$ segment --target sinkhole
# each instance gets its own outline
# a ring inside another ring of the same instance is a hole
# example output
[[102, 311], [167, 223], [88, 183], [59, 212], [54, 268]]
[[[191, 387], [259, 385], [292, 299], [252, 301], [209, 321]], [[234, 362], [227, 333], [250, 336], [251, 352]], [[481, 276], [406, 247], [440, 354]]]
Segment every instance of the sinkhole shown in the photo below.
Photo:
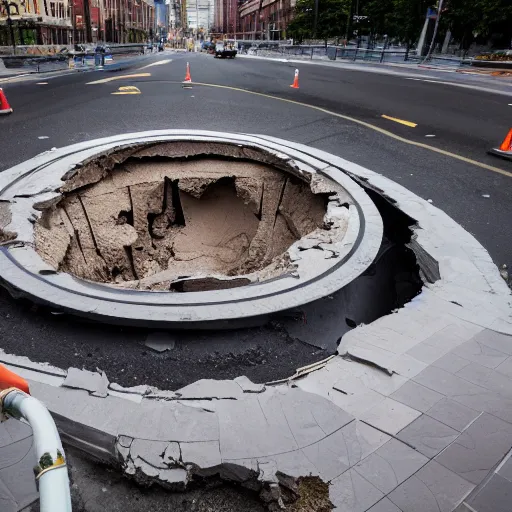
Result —
[[153, 157], [135, 153], [117, 163], [98, 179], [98, 169], [106, 164], [94, 159], [69, 181], [59, 202], [45, 209], [35, 225], [35, 248], [44, 261], [60, 272], [68, 273], [82, 279], [125, 288], [159, 291], [188, 292], [237, 287], [294, 273], [296, 268], [287, 250], [301, 238], [314, 235], [318, 240], [314, 247], [299, 247], [298, 250], [323, 250], [319, 244], [333, 235], [332, 223], [325, 219], [329, 201], [337, 200], [340, 190], [335, 184], [322, 179], [323, 188], [317, 178], [312, 190], [311, 180], [287, 173], [267, 163], [243, 158], [238, 159], [206, 154], [183, 158], [165, 157], [165, 148], [153, 148]]

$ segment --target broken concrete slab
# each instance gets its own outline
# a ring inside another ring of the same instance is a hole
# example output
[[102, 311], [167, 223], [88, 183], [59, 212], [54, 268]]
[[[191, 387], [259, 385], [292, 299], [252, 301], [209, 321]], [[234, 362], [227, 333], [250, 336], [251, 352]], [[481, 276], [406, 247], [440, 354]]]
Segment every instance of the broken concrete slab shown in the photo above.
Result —
[[202, 379], [176, 391], [176, 395], [182, 400], [186, 399], [203, 400], [205, 399], [209, 400], [213, 399], [234, 400], [242, 398], [243, 392], [241, 388], [236, 382], [224, 380], [224, 381], [209, 379]]
[[241, 388], [244, 393], [261, 393], [266, 389], [264, 384], [256, 384], [251, 381], [247, 376], [241, 376], [234, 379], [234, 380]]
[[218, 468], [222, 462], [220, 451], [220, 446], [218, 441], [204, 441], [206, 442], [180, 443], [181, 455], [182, 462], [186, 465], [191, 465], [194, 467], [192, 471], [194, 474], [198, 474], [204, 476], [218, 472]]
[[62, 386], [72, 388], [85, 390], [91, 393], [93, 396], [104, 397], [108, 396], [108, 390], [109, 382], [104, 372], [92, 372], [71, 367], [68, 369], [66, 378], [62, 384]]
[[130, 446], [130, 456], [134, 462], [138, 457], [155, 468], [164, 469], [168, 468], [169, 464], [164, 459], [164, 454], [165, 454], [169, 443], [161, 441], [154, 441], [143, 439], [134, 439]]

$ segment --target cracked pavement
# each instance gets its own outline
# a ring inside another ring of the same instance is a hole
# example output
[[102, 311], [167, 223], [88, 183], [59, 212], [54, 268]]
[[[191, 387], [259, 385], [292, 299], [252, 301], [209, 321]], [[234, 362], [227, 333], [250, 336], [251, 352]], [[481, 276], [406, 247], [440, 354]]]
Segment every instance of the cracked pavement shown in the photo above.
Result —
[[[117, 364], [115, 343], [132, 339], [141, 351], [146, 333], [87, 325], [82, 331], [62, 316], [50, 317], [3, 297], [2, 361], [29, 379], [34, 395], [44, 401], [56, 417], [64, 439], [92, 450], [135, 478], [177, 489], [208, 478], [212, 471], [226, 481], [243, 484], [262, 494], [269, 505], [279, 504], [299, 475], [312, 474], [329, 483], [329, 500], [341, 510], [353, 512], [468, 512], [510, 512], [512, 425], [511, 317], [510, 294], [486, 250], [468, 233], [438, 209], [398, 185], [359, 167], [360, 176], [386, 192], [419, 224], [416, 241], [438, 265], [439, 280], [427, 281], [421, 294], [403, 308], [365, 325], [342, 331], [336, 356], [310, 373], [278, 385], [261, 387], [271, 358], [257, 349], [248, 361], [259, 361], [258, 369], [232, 373], [223, 365], [228, 353], [238, 354], [229, 341], [225, 352], [213, 347], [210, 356], [199, 355], [211, 336], [223, 345], [222, 334], [202, 336], [197, 350], [193, 346], [184, 348], [199, 368], [187, 378], [152, 371], [161, 358], [173, 357], [173, 350], [153, 355], [145, 362], [136, 350], [127, 358], [131, 366]], [[427, 198], [436, 190], [435, 199], [483, 241], [493, 239], [488, 248], [498, 260], [507, 250], [499, 243], [501, 227], [486, 229], [486, 216], [507, 210], [500, 198], [508, 193], [501, 176], [479, 176], [477, 192], [470, 178], [474, 171], [455, 162], [452, 167], [430, 155], [422, 159], [416, 151], [399, 149], [394, 143], [367, 139], [372, 150], [361, 156], [361, 140], [343, 145], [336, 139], [323, 139], [324, 148], [344, 154], [415, 189]], [[316, 351], [301, 344], [303, 362], [290, 358], [290, 338], [276, 327], [243, 331], [242, 342], [253, 348], [254, 336], [279, 335], [273, 353], [289, 376]], [[197, 87], [194, 93], [210, 103], [212, 113], [229, 102], [217, 92], [205, 94]], [[242, 130], [265, 129], [272, 115], [270, 109], [252, 118], [253, 126], [236, 124]], [[492, 203], [480, 200], [480, 188], [493, 185], [497, 200]], [[43, 367], [12, 354], [21, 352], [34, 361], [50, 361], [63, 369]], [[294, 120], [276, 106], [282, 119], [274, 125], [278, 132]], [[238, 100], [234, 91], [231, 100], [250, 110], [253, 100]], [[108, 385], [100, 372], [92, 375], [79, 370], [85, 364], [92, 373], [98, 367], [105, 371]], [[343, 125], [341, 133], [353, 132], [364, 138], [363, 130]], [[478, 207], [478, 220], [468, 206], [471, 196]], [[16, 489], [7, 483], [0, 468], [2, 480], [13, 498]], [[237, 510], [248, 510], [255, 503], [248, 499]], [[112, 371], [97, 361], [108, 356]], [[314, 138], [304, 131], [295, 137], [305, 140]], [[338, 123], [319, 124], [328, 132]], [[230, 379], [244, 374], [249, 378], [234, 383]], [[66, 342], [56, 350], [52, 339]], [[410, 173], [420, 173], [421, 179], [409, 178]], [[134, 389], [125, 389], [140, 384], [153, 385]], [[99, 91], [90, 93], [101, 103]], [[303, 110], [294, 106], [292, 117]], [[310, 361], [321, 359], [324, 354], [316, 354]], [[324, 356], [335, 352], [330, 345]], [[77, 364], [65, 364], [75, 357]], [[210, 360], [205, 373], [204, 359]]]

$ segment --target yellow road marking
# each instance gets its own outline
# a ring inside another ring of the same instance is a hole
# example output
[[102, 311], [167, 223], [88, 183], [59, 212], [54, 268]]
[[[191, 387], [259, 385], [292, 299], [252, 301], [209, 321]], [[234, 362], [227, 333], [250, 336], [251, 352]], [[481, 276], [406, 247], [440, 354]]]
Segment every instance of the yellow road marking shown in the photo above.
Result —
[[123, 87], [119, 87], [118, 91], [110, 94], [117, 95], [128, 95], [141, 94], [141, 92], [137, 87], [133, 86], [121, 86]]
[[[222, 85], [194, 82], [194, 85], [231, 90], [245, 93], [298, 105], [304, 107], [308, 108], [361, 125], [401, 142], [428, 150], [487, 170], [493, 172], [512, 178], [512, 172], [478, 161], [423, 143], [404, 138], [377, 126], [358, 119], [331, 111], [324, 108], [289, 99], [279, 97], [235, 87]], [[176, 84], [182, 82], [172, 82]]]
[[107, 83], [114, 81], [128, 79], [136, 78], [149, 77], [151, 76], [151, 73], [140, 73], [136, 74], [119, 76], [116, 76], [103, 79], [87, 83], [85, 84], [87, 85], [91, 85]]
[[392, 117], [385, 115], [380, 116], [385, 119], [393, 121], [413, 128], [417, 126], [417, 123], [415, 123], [408, 121]]

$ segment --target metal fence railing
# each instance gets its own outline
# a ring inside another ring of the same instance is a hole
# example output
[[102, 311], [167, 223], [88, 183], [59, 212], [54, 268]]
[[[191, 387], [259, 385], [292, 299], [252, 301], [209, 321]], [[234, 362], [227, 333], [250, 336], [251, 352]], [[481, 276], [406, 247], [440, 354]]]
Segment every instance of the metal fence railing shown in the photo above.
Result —
[[90, 67], [101, 66], [114, 60], [120, 58], [143, 54], [150, 51], [151, 46], [156, 47], [156, 46], [144, 43], [112, 45], [104, 46], [100, 52], [94, 48], [83, 48], [77, 51], [72, 51], [51, 55], [0, 55], [0, 57], [6, 69], [21, 69], [30, 72], [35, 72], [39, 73], [60, 70], [73, 67]]
[[[423, 62], [424, 58], [417, 55], [416, 50], [408, 50], [401, 48], [387, 48], [381, 47], [373, 48], [349, 47], [317, 45], [298, 45], [294, 46], [276, 45], [259, 45], [240, 49], [244, 53], [260, 56], [279, 58], [289, 58], [309, 60], [338, 60], [371, 62], [384, 63], [382, 62], [393, 63], [407, 62], [416, 63]], [[433, 55], [429, 60], [430, 63], [449, 66], [459, 66], [472, 63], [471, 60], [461, 57], [442, 55]]]

